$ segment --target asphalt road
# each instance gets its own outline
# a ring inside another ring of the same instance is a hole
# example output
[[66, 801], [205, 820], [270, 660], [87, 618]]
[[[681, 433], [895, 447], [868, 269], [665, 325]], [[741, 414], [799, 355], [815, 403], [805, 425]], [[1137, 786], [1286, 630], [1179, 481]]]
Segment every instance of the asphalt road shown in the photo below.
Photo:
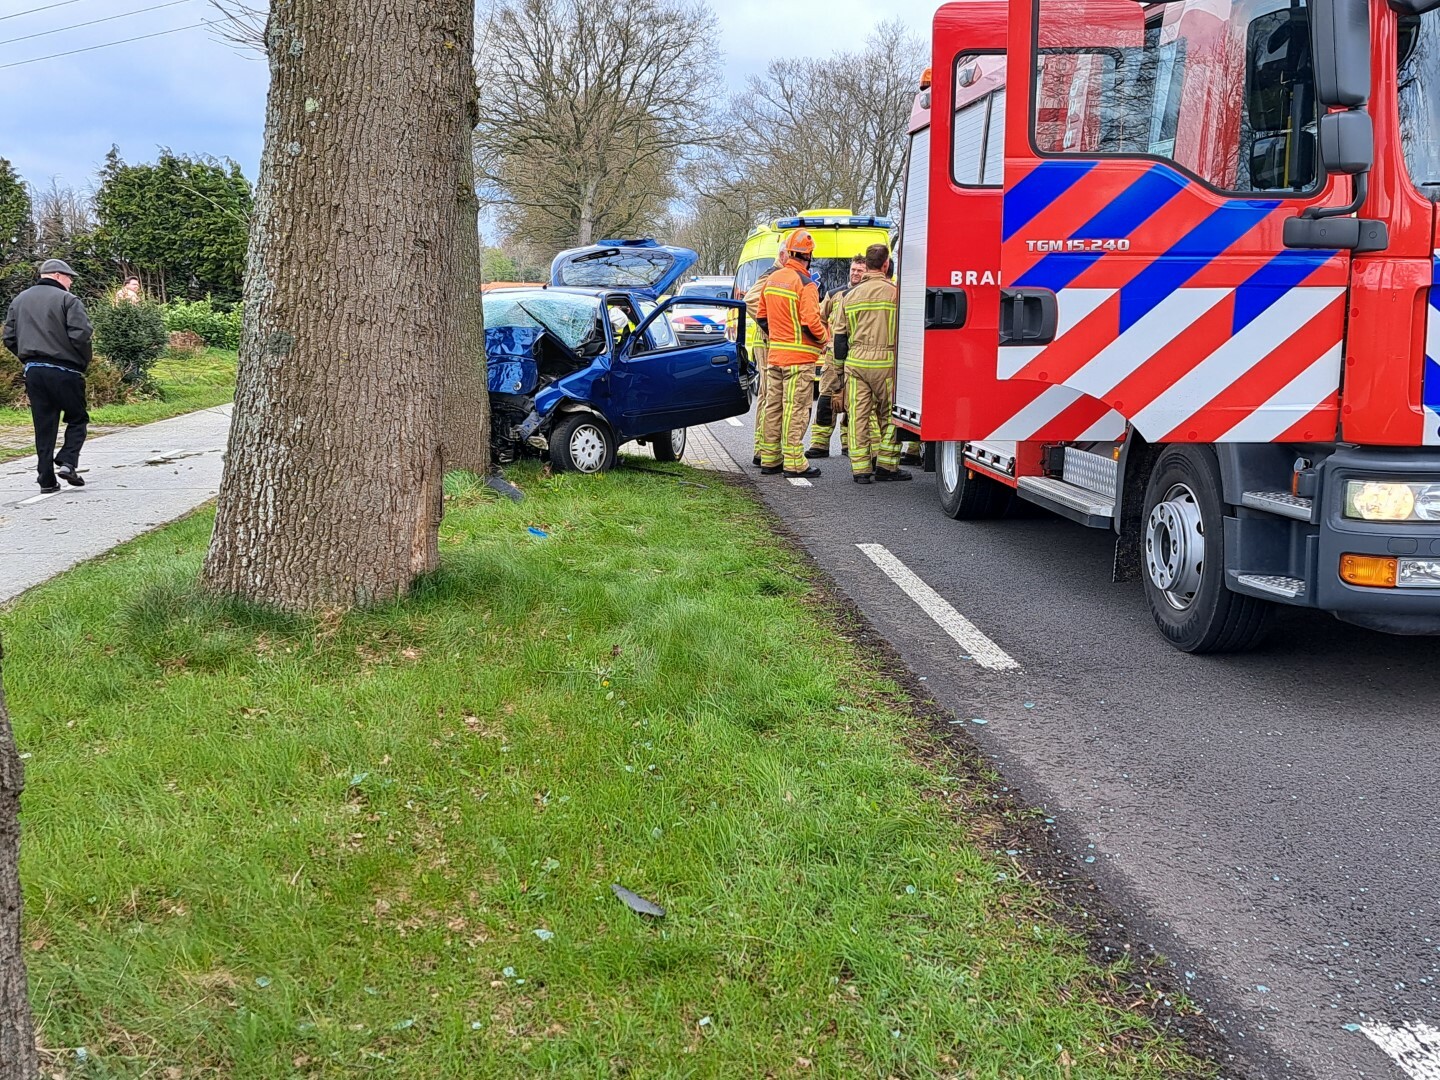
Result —
[[[1236, 1073], [1270, 1079], [1356, 1077], [1440, 1079], [1440, 811], [1435, 794], [1440, 731], [1440, 639], [1400, 639], [1357, 629], [1320, 614], [1286, 610], [1263, 650], [1243, 657], [1199, 658], [1178, 653], [1158, 638], [1140, 585], [1110, 582], [1113, 535], [1044, 515], [981, 523], [954, 522], [940, 512], [933, 473], [906, 484], [856, 486], [842, 456], [819, 462], [825, 473], [808, 488], [752, 471], [749, 418], [743, 428], [718, 423], [709, 429], [754, 478], [758, 489], [913, 670], [1025, 799], [1056, 817], [1064, 844], [1147, 942], [1169, 957], [1237, 1054]], [[881, 544], [1020, 665], [1014, 671], [984, 670], [858, 546]]]

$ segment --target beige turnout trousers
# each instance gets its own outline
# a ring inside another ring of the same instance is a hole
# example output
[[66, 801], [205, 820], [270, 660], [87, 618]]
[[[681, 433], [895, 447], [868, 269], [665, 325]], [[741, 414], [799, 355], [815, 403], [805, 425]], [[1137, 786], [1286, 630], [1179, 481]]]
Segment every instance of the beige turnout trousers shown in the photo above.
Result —
[[760, 450], [762, 466], [769, 467], [782, 464], [787, 472], [804, 472], [809, 465], [804, 455], [804, 438], [809, 422], [815, 376], [815, 364], [796, 364], [792, 365], [771, 365], [766, 368], [767, 387], [765, 397], [763, 437]]

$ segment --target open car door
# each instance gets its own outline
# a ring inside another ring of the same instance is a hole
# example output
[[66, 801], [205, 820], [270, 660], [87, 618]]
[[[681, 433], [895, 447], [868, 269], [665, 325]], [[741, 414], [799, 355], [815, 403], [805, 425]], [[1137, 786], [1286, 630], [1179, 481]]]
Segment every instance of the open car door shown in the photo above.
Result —
[[741, 345], [724, 337], [702, 345], [681, 344], [671, 323], [670, 316], [688, 306], [736, 308], [740, 322], [739, 333], [743, 339], [745, 304], [739, 300], [722, 300], [710, 297], [673, 297], [653, 309], [636, 329], [625, 336], [612, 372], [610, 413], [622, 439], [701, 425], [745, 413], [750, 407], [749, 386], [751, 378]]

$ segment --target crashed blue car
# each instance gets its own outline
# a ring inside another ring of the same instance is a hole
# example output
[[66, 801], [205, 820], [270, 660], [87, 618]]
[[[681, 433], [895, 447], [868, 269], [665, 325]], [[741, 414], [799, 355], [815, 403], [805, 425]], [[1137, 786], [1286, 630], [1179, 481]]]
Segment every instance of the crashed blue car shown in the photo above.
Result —
[[[494, 462], [504, 465], [526, 455], [545, 455], [555, 469], [597, 473], [613, 467], [620, 445], [632, 441], [649, 444], [658, 461], [679, 461], [686, 447], [686, 429], [746, 413], [755, 376], [743, 347], [744, 302], [681, 296], [660, 299], [699, 258], [694, 251], [646, 240], [624, 240], [564, 251], [553, 262], [549, 285], [500, 289], [485, 294], [484, 307]], [[670, 320], [688, 307], [734, 307], [738, 334], [697, 345], [680, 341]]]

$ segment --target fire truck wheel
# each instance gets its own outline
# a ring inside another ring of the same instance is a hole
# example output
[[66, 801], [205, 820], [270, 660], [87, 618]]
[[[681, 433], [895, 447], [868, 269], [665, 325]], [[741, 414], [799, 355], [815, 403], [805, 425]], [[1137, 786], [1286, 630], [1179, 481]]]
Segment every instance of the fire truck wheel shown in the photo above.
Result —
[[1230, 591], [1225, 582], [1224, 506], [1218, 462], [1208, 446], [1174, 445], [1165, 449], [1158, 459], [1146, 489], [1141, 541], [1146, 595], [1159, 631], [1177, 648], [1190, 653], [1230, 653], [1248, 650], [1262, 638], [1274, 607], [1269, 603]]
[[1004, 514], [1010, 502], [1011, 492], [1004, 484], [966, 469], [963, 458], [963, 442], [941, 442], [936, 445], [936, 470], [942, 510], [951, 518], [959, 520], [978, 520], [998, 518]]

